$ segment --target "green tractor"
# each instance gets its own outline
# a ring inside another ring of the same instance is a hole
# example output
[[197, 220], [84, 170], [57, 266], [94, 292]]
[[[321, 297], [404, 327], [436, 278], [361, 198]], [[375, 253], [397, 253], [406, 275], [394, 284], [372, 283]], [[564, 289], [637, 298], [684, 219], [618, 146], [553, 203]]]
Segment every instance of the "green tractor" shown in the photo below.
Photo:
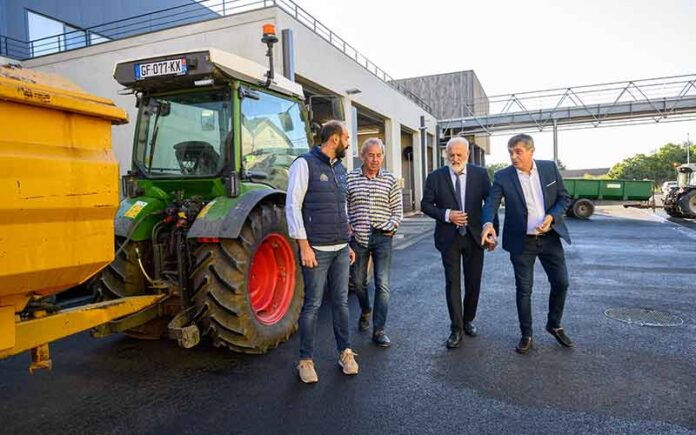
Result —
[[[284, 207], [289, 165], [300, 155], [308, 151], [312, 143], [311, 121], [301, 86], [249, 60], [213, 49], [118, 62], [113, 77], [137, 97], [138, 112], [131, 169], [123, 179], [124, 198], [115, 220], [116, 258], [94, 283], [98, 300], [110, 300], [128, 296], [164, 293], [168, 295], [164, 302], [130, 317], [103, 326], [92, 332], [96, 337], [119, 331], [141, 338], [175, 337], [184, 348], [196, 345], [202, 336], [208, 336], [214, 345], [245, 353], [263, 353], [284, 341], [296, 330], [303, 299], [303, 289], [297, 252], [288, 235]], [[275, 34], [263, 34], [271, 64]], [[328, 117], [341, 116], [333, 111]]]
[[666, 213], [673, 217], [677, 217], [696, 218], [696, 164], [685, 164], [676, 168], [677, 172], [677, 186], [672, 188], [665, 196], [663, 202], [663, 207]]

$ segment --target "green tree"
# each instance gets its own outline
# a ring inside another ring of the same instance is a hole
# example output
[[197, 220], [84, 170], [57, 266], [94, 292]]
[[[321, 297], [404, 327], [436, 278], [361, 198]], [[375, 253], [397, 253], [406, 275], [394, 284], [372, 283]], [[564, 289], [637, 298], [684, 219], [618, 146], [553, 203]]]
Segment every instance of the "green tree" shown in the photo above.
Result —
[[[638, 154], [614, 165], [607, 174], [609, 178], [616, 179], [650, 179], [661, 185], [665, 181], [675, 179], [675, 167], [686, 162], [687, 154], [685, 144], [678, 144], [668, 143], [652, 154]], [[691, 146], [691, 156], [696, 155], [696, 146]]]

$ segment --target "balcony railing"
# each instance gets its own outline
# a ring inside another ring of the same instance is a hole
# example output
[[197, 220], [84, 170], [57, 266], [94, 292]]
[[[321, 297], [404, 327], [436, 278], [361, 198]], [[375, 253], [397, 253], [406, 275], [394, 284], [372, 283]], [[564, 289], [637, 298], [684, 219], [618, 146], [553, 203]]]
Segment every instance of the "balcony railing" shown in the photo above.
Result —
[[22, 41], [0, 35], [0, 55], [22, 60], [73, 50], [124, 38], [242, 13], [274, 7], [278, 7], [375, 76], [410, 99], [431, 114], [433, 109], [416, 95], [402, 85], [395, 82], [393, 78], [301, 7], [291, 0], [204, 0], [110, 22], [53, 36], [27, 41]]

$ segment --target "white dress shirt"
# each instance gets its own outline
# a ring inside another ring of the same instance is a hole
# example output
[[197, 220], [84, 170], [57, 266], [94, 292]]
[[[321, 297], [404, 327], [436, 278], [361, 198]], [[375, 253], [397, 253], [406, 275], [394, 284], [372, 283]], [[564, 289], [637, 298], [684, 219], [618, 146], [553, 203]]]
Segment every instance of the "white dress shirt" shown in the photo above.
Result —
[[519, 181], [522, 188], [527, 209], [527, 235], [535, 235], [539, 232], [535, 229], [543, 223], [546, 214], [545, 212], [543, 192], [541, 182], [535, 161], [532, 161], [532, 168], [529, 174], [516, 169]]
[[[461, 174], [457, 175], [451, 167], [449, 167], [450, 178], [451, 178], [453, 188], [456, 194], [456, 182], [458, 176], [461, 186], [461, 199], [462, 211], [464, 211], [465, 207], [466, 178], [466, 165], [464, 165], [464, 168]], [[445, 212], [445, 222], [450, 222], [449, 217], [451, 210], [447, 209]]]
[[[309, 170], [307, 162], [304, 158], [297, 158], [292, 164], [289, 169], [289, 178], [285, 210], [288, 225], [289, 235], [292, 239], [306, 240], [307, 236], [302, 214], [302, 208], [305, 196], [308, 188], [309, 178]], [[341, 243], [341, 244], [317, 246], [311, 246], [315, 249], [321, 251], [337, 251], [343, 249], [348, 243]]]

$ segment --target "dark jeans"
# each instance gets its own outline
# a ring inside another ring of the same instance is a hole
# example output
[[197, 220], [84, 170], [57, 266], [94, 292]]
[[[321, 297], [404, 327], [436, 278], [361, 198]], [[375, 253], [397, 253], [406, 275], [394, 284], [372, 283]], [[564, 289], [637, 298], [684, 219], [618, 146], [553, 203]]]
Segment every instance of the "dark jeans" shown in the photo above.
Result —
[[[464, 323], [473, 321], [475, 317], [478, 303], [483, 265], [484, 255], [484, 249], [468, 233], [463, 236], [456, 232], [452, 242], [446, 251], [441, 251], [442, 260], [445, 272], [446, 288], [446, 299], [451, 322], [451, 332], [462, 332]], [[461, 285], [461, 275], [462, 265], [464, 270], [465, 286], [465, 295], [462, 308]]]
[[374, 279], [375, 289], [373, 319], [373, 331], [384, 331], [388, 310], [388, 305], [390, 294], [389, 282], [392, 254], [392, 237], [379, 232], [371, 233], [367, 247], [361, 246], [355, 240], [351, 241], [351, 246], [356, 254], [356, 259], [351, 269], [352, 281], [363, 313], [372, 310], [370, 299], [367, 290], [367, 271], [369, 258], [372, 257], [374, 270]]
[[532, 322], [531, 298], [533, 283], [534, 262], [538, 257], [547, 275], [550, 285], [549, 307], [547, 327], [556, 328], [561, 327], [561, 322], [569, 281], [564, 255], [564, 251], [559, 237], [554, 232], [540, 237], [527, 236], [525, 240], [525, 248], [521, 254], [509, 254], [514, 269], [516, 288], [516, 300], [521, 333], [524, 337], [531, 337], [533, 333]]
[[315, 250], [315, 254], [318, 266], [312, 268], [302, 267], [304, 286], [304, 302], [299, 320], [300, 340], [300, 359], [312, 359], [315, 343], [317, 320], [327, 282], [332, 305], [333, 329], [339, 353], [350, 346], [348, 291], [349, 272], [350, 264], [348, 253], [349, 249], [347, 246], [340, 250], [331, 252]]

